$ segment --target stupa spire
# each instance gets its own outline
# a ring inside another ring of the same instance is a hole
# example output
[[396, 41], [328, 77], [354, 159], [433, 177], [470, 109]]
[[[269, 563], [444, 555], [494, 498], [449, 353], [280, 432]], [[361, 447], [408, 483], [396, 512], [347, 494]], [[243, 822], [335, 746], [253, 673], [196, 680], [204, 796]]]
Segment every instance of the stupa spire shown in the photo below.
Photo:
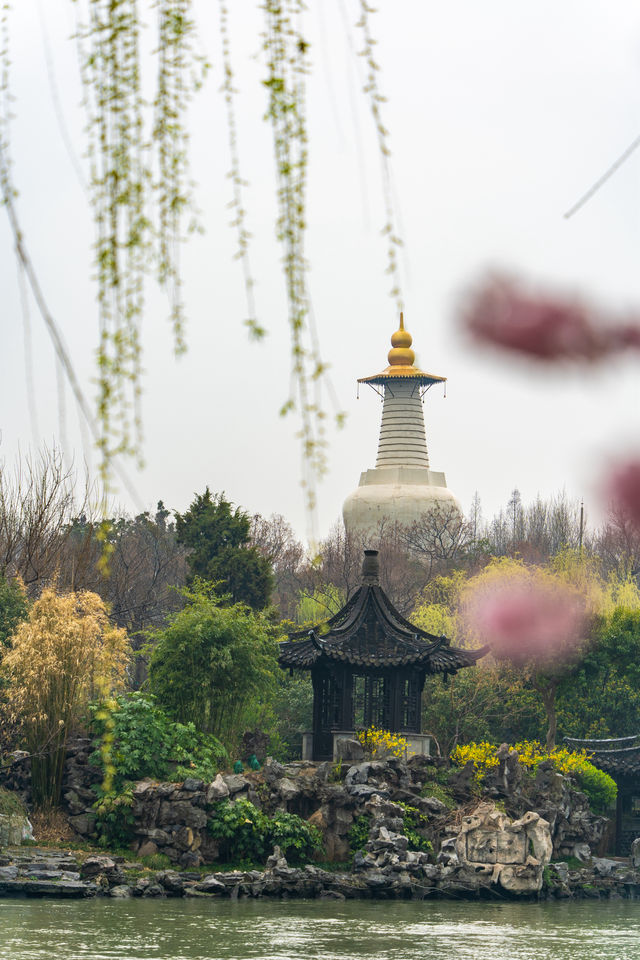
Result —
[[415, 354], [412, 348], [413, 338], [404, 326], [404, 317], [401, 312], [399, 327], [391, 336], [391, 348], [388, 354], [388, 367], [379, 373], [358, 380], [374, 387], [382, 388], [383, 406], [377, 455], [375, 467], [362, 473], [358, 489], [347, 498], [342, 510], [347, 531], [372, 534], [384, 520], [407, 526], [417, 521], [437, 505], [446, 503], [460, 513], [459, 503], [447, 488], [444, 473], [431, 471], [427, 448], [422, 400], [425, 392], [434, 383], [445, 382], [446, 378], [425, 372], [415, 365]]

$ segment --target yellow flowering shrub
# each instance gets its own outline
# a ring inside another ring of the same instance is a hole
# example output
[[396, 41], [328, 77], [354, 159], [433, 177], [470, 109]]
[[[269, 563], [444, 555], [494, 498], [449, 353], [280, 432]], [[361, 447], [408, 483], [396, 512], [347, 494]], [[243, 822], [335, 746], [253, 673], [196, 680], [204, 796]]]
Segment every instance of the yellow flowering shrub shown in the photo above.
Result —
[[491, 743], [485, 741], [478, 743], [471, 742], [465, 745], [458, 745], [451, 754], [451, 760], [458, 766], [465, 766], [467, 762], [472, 761], [474, 766], [475, 772], [474, 779], [479, 783], [483, 780], [487, 772], [493, 767], [497, 767], [499, 763], [496, 753], [496, 747]]
[[[562, 747], [555, 747], [549, 752], [538, 740], [517, 742], [514, 746], [519, 755], [519, 762], [534, 775], [541, 762], [550, 760], [558, 772], [573, 777], [587, 796], [593, 810], [598, 813], [603, 812], [615, 802], [617, 794], [617, 785], [610, 776], [597, 768], [590, 762], [591, 756], [586, 750], [572, 751]], [[459, 745], [450, 755], [452, 761], [459, 766], [465, 766], [468, 761], [472, 761], [475, 769], [474, 780], [480, 785], [489, 771], [499, 765], [496, 746], [487, 742]]]
[[392, 756], [400, 758], [407, 757], [408, 743], [406, 739], [400, 735], [377, 727], [373, 725], [367, 729], [360, 731], [355, 735], [363, 747], [367, 758], [374, 759]]

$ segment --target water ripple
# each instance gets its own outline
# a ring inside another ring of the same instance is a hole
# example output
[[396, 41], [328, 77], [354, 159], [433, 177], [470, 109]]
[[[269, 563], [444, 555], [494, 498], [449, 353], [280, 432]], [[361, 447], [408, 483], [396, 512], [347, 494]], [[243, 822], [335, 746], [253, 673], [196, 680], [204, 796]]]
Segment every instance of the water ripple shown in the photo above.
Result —
[[124, 901], [102, 900], [73, 902], [0, 900], [0, 960], [80, 960], [300, 960], [301, 956], [313, 960], [448, 960], [593, 960], [640, 960], [640, 903], [624, 901], [534, 904], [437, 902], [312, 902], [137, 900]]

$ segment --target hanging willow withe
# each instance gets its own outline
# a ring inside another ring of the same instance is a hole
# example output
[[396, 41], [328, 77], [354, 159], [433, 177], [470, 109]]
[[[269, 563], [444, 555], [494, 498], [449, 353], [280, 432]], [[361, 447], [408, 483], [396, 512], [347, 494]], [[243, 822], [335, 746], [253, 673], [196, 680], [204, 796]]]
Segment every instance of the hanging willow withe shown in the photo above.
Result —
[[[145, 302], [145, 281], [152, 270], [168, 293], [176, 353], [183, 351], [185, 313], [181, 287], [180, 249], [194, 223], [188, 160], [187, 106], [208, 65], [199, 54], [191, 0], [72, 0], [78, 12], [77, 38], [86, 109], [91, 202], [95, 226], [95, 275], [98, 291], [99, 326], [97, 418], [102, 480], [107, 490], [114, 457], [121, 452], [141, 457], [141, 357], [140, 328]], [[309, 64], [304, 0], [262, 0], [268, 105], [276, 162], [277, 236], [282, 248], [292, 352], [290, 395], [280, 412], [296, 410], [300, 418], [304, 478], [310, 506], [314, 503], [316, 479], [326, 470], [326, 416], [320, 391], [326, 372], [314, 327], [307, 280], [308, 267], [305, 255], [308, 147], [306, 92]], [[232, 207], [247, 294], [249, 331], [256, 336], [264, 334], [255, 311], [235, 119], [233, 75], [230, 52], [228, 0], [219, 0], [223, 97], [226, 103], [231, 157]], [[364, 57], [368, 70], [365, 88], [376, 130], [382, 166], [388, 265], [393, 281], [391, 292], [401, 310], [402, 300], [398, 275], [398, 249], [401, 243], [396, 225], [389, 160], [388, 133], [382, 121], [378, 71], [369, 17], [374, 11], [365, 0], [358, 0]], [[3, 195], [12, 190], [8, 163], [9, 69], [7, 17], [11, 0], [0, 0], [0, 177]], [[142, 93], [141, 6], [156, 13], [157, 43], [152, 45], [157, 72], [155, 92], [148, 103]]]
[[157, 274], [160, 285], [166, 288], [170, 303], [170, 318], [173, 330], [175, 351], [178, 355], [186, 350], [184, 335], [185, 313], [181, 292], [180, 249], [186, 238], [184, 223], [187, 213], [191, 218], [186, 231], [191, 232], [197, 225], [193, 212], [192, 185], [189, 178], [188, 148], [189, 136], [185, 125], [187, 106], [193, 94], [202, 84], [209, 64], [197, 53], [195, 21], [191, 15], [192, 0], [156, 0], [158, 23], [158, 63], [157, 92], [154, 104], [155, 115], [152, 140], [157, 156], [156, 200], [158, 209], [157, 248]]
[[387, 271], [393, 280], [389, 294], [395, 301], [398, 313], [404, 310], [403, 300], [399, 278], [398, 261], [398, 250], [403, 245], [396, 225], [397, 219], [393, 195], [390, 161], [389, 131], [383, 124], [381, 106], [387, 99], [381, 94], [378, 82], [380, 67], [374, 55], [374, 47], [377, 43], [371, 31], [370, 16], [377, 11], [364, 0], [359, 0], [360, 8], [360, 17], [355, 27], [362, 32], [363, 48], [359, 52], [366, 62], [367, 74], [363, 92], [367, 95], [375, 127], [381, 163], [382, 180], [385, 209], [385, 222], [382, 232], [387, 241]]
[[313, 390], [327, 370], [318, 352], [317, 340], [309, 335], [310, 312], [305, 251], [308, 144], [306, 113], [306, 79], [308, 71], [308, 44], [301, 29], [304, 7], [302, 0], [266, 0], [263, 7], [265, 15], [265, 49], [268, 75], [264, 82], [269, 94], [267, 116], [272, 126], [276, 165], [278, 213], [276, 234], [282, 246], [292, 348], [292, 386], [289, 398], [280, 410], [283, 415], [297, 409], [300, 417], [304, 475], [308, 504], [312, 510], [315, 503], [315, 479], [327, 471], [325, 413]]
[[119, 453], [132, 454], [141, 462], [141, 360], [140, 325], [144, 308], [146, 275], [154, 266], [161, 286], [167, 289], [176, 353], [185, 350], [184, 321], [179, 251], [190, 227], [183, 224], [191, 205], [192, 187], [189, 179], [186, 107], [194, 91], [201, 83], [206, 65], [195, 49], [195, 25], [191, 15], [191, 0], [154, 0], [157, 17], [157, 85], [150, 136], [146, 126], [147, 104], [142, 93], [139, 0], [74, 0], [81, 9], [77, 34], [87, 116], [88, 154], [91, 168], [90, 193], [96, 231], [95, 257], [100, 329], [98, 352], [98, 414], [102, 480], [107, 486], [113, 457]]
[[230, 169], [228, 175], [232, 183], [233, 195], [228, 205], [234, 214], [230, 226], [236, 230], [237, 240], [236, 258], [241, 261], [247, 302], [247, 317], [245, 321], [251, 337], [257, 340], [262, 339], [266, 332], [265, 328], [258, 322], [254, 294], [255, 283], [251, 266], [249, 251], [250, 234], [246, 225], [246, 213], [243, 197], [244, 187], [247, 185], [241, 174], [235, 106], [235, 96], [237, 92], [234, 86], [234, 74], [232, 64], [228, 21], [229, 15], [226, 0], [219, 0], [219, 15], [223, 78], [221, 89], [225, 100], [230, 159]]
[[9, 149], [11, 109], [10, 70], [11, 65], [9, 39], [9, 18], [11, 10], [9, 0], [2, 0], [0, 7], [0, 202], [4, 204], [15, 195], [11, 177], [11, 158]]
[[144, 103], [141, 91], [138, 0], [87, 0], [77, 33], [87, 113], [88, 152], [91, 172], [89, 187], [96, 234], [94, 243], [100, 331], [98, 350], [98, 415], [102, 481], [107, 485], [112, 457], [120, 452], [140, 456], [141, 426], [140, 408], [141, 378], [139, 326], [144, 302], [144, 281], [151, 252], [151, 229], [146, 205], [151, 176], [144, 147]]

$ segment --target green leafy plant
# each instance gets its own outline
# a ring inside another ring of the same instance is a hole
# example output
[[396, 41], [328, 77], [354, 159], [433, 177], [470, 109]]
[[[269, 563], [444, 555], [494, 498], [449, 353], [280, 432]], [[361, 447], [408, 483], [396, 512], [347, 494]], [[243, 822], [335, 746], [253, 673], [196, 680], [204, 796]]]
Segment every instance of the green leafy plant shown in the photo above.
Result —
[[155, 853], [138, 858], [138, 862], [142, 864], [145, 869], [153, 871], [170, 869], [173, 865], [167, 855], [160, 853]]
[[270, 820], [268, 827], [268, 834], [269, 842], [273, 845], [277, 844], [288, 859], [297, 862], [309, 860], [315, 852], [322, 849], [322, 837], [318, 828], [294, 814], [277, 811]]
[[350, 849], [354, 853], [363, 849], [368, 841], [371, 824], [371, 816], [368, 814], [360, 814], [354, 821], [348, 833], [348, 841]]
[[248, 800], [225, 800], [216, 803], [207, 826], [209, 833], [220, 842], [220, 856], [223, 861], [246, 859], [256, 862], [263, 862], [276, 843], [287, 858], [296, 861], [308, 860], [315, 851], [321, 849], [322, 843], [320, 831], [296, 815], [278, 811], [272, 818], [257, 808]]
[[24, 803], [17, 794], [11, 792], [0, 786], [0, 815], [10, 816], [14, 814], [21, 814], [26, 816], [26, 809]]
[[[135, 693], [115, 699], [116, 709], [109, 712], [108, 718], [101, 703], [91, 704], [92, 732], [102, 739], [105, 724], [110, 717], [113, 725], [110, 761], [114, 769], [113, 787], [117, 793], [125, 782], [145, 778], [183, 780], [187, 775], [211, 781], [219, 769], [229, 761], [226, 751], [215, 737], [198, 732], [193, 723], [182, 724], [172, 721], [157, 705], [152, 695]], [[92, 762], [99, 766], [104, 762], [97, 750], [92, 757]]]
[[16, 628], [28, 615], [29, 607], [25, 589], [23, 584], [19, 579], [6, 577], [0, 574], [0, 650], [11, 645], [11, 638]]
[[430, 841], [419, 834], [417, 831], [427, 826], [428, 820], [416, 807], [402, 803], [397, 804], [403, 809], [403, 823], [404, 833], [409, 842], [408, 845], [408, 850], [427, 852], [432, 851], [433, 847]]
[[615, 804], [617, 796], [617, 784], [608, 774], [596, 767], [588, 761], [585, 760], [568, 772], [570, 776], [574, 776], [583, 792], [587, 795], [591, 809], [596, 813], [604, 813]]
[[342, 782], [343, 776], [343, 762], [341, 757], [337, 762], [333, 765], [328, 778], [329, 782], [333, 783], [337, 783]]
[[99, 845], [105, 847], [127, 847], [133, 838], [134, 820], [133, 809], [135, 802], [130, 785], [120, 793], [114, 792], [102, 795], [94, 804], [93, 808], [96, 814], [96, 827]]

